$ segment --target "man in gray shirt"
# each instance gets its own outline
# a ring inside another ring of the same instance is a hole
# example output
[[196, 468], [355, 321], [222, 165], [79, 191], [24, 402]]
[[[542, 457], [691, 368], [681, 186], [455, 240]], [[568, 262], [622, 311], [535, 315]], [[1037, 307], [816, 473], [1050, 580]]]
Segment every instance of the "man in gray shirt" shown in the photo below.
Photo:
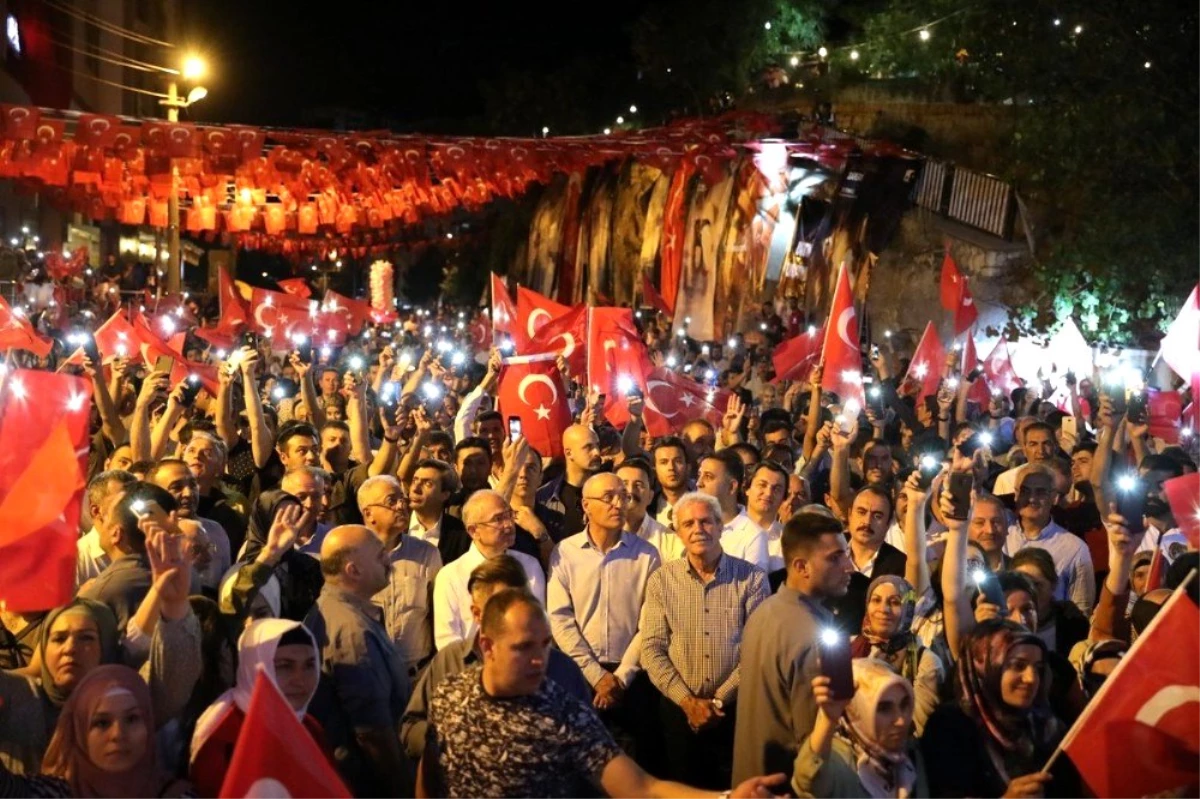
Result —
[[[428, 725], [428, 708], [435, 690], [442, 681], [482, 661], [477, 632], [468, 639], [455, 642], [439, 650], [420, 676], [401, 721], [401, 737], [409, 756], [418, 761], [425, 750]], [[527, 587], [528, 578], [521, 564], [510, 555], [501, 555], [479, 565], [471, 572], [467, 586], [471, 599], [471, 613], [477, 629], [480, 622], [483, 608], [492, 595], [509, 588], [523, 589]], [[574, 660], [557, 649], [549, 649], [545, 675], [582, 702], [591, 703], [592, 689]]]
[[840, 523], [830, 517], [813, 513], [800, 513], [786, 523], [780, 542], [786, 568], [786, 580], [777, 593], [759, 605], [746, 623], [741, 650], [741, 681], [735, 732], [733, 771], [734, 785], [755, 774], [790, 772], [799, 744], [812, 731], [817, 711], [809, 683], [818, 673], [816, 646], [820, 629], [833, 624], [834, 616], [821, 604], [823, 600], [845, 596], [854, 568]]

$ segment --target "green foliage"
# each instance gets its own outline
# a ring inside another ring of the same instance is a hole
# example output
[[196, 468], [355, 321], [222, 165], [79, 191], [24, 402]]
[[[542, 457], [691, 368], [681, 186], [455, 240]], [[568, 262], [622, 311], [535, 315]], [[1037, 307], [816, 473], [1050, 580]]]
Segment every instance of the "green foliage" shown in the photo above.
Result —
[[[1005, 0], [964, 5], [950, 0], [905, 0], [863, 18], [860, 67], [880, 77], [919, 77], [946, 90], [957, 100], [1007, 104], [1013, 108], [1011, 137], [990, 169], [1014, 183], [1033, 212], [1038, 249], [1029, 277], [1038, 290], [1019, 316], [1023, 325], [1045, 331], [1071, 311], [1079, 317], [1086, 336], [1121, 344], [1151, 341], [1177, 310], [1196, 280], [1198, 179], [1196, 136], [1200, 127], [1196, 5], [1165, 0], [1129, 4], [1108, 0], [1070, 0], [1050, 5], [1034, 0]], [[923, 43], [910, 29], [943, 17]]]

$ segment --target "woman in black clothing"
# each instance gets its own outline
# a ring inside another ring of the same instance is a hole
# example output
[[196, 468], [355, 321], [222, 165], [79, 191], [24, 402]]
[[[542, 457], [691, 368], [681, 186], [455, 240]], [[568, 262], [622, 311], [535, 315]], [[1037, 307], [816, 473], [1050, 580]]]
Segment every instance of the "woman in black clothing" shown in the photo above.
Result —
[[963, 638], [957, 668], [956, 702], [943, 704], [930, 717], [921, 740], [922, 752], [927, 768], [931, 797], [1018, 797], [1079, 795], [1079, 780], [1067, 758], [1058, 758], [1050, 774], [1040, 773], [1066, 729], [1051, 712], [1047, 697], [1046, 646], [1034, 633], [1011, 621], [995, 619], [981, 622]]

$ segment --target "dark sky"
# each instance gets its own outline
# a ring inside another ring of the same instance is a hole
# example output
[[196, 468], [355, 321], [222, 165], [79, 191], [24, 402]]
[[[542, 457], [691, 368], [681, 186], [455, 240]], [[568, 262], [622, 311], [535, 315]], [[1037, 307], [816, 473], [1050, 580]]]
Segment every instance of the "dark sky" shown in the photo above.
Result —
[[214, 72], [207, 80], [210, 96], [194, 108], [194, 120], [273, 125], [311, 125], [313, 108], [333, 105], [379, 113], [400, 124], [432, 132], [454, 132], [483, 111], [477, 81], [511, 68], [543, 73], [582, 55], [633, 72], [626, 28], [647, 4], [647, 0], [610, 0], [604, 3], [512, 2], [505, 0], [479, 5], [448, 0], [364, 2], [338, 1], [313, 5], [217, 0], [185, 3], [187, 17], [181, 39], [194, 40], [207, 51]]

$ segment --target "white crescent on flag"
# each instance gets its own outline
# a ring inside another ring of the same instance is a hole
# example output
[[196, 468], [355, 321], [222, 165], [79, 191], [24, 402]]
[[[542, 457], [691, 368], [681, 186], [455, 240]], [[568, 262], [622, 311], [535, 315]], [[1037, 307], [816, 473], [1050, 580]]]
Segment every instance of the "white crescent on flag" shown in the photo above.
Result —
[[855, 349], [856, 345], [850, 340], [848, 330], [849, 325], [855, 318], [855, 311], [852, 305], [842, 311], [838, 318], [836, 327], [840, 338], [850, 349]]
[[671, 390], [671, 385], [665, 381], [655, 380], [647, 380], [647, 393], [645, 399], [645, 404], [661, 415], [667, 418], [671, 418], [678, 414], [678, 410], [668, 414], [661, 410], [661, 409], [653, 399], [653, 392], [656, 387], [666, 386], [669, 391]]
[[1153, 727], [1158, 725], [1159, 721], [1168, 713], [1177, 708], [1190, 703], [1200, 703], [1200, 686], [1176, 684], [1168, 686], [1160, 689], [1148, 700], [1140, 708], [1135, 718], [1137, 722]]
[[[527, 332], [529, 337], [533, 338], [539, 329], [551, 320], [551, 315], [547, 310], [539, 308], [532, 311], [527, 320]], [[546, 321], [535, 327], [535, 321], [540, 315], [546, 317]]]
[[542, 374], [529, 374], [522, 379], [518, 386], [518, 398], [529, 407], [533, 407], [526, 398], [525, 393], [529, 385], [535, 383], [544, 383], [552, 392], [552, 397], [551, 404], [557, 402], [558, 398], [557, 388], [549, 376]]

